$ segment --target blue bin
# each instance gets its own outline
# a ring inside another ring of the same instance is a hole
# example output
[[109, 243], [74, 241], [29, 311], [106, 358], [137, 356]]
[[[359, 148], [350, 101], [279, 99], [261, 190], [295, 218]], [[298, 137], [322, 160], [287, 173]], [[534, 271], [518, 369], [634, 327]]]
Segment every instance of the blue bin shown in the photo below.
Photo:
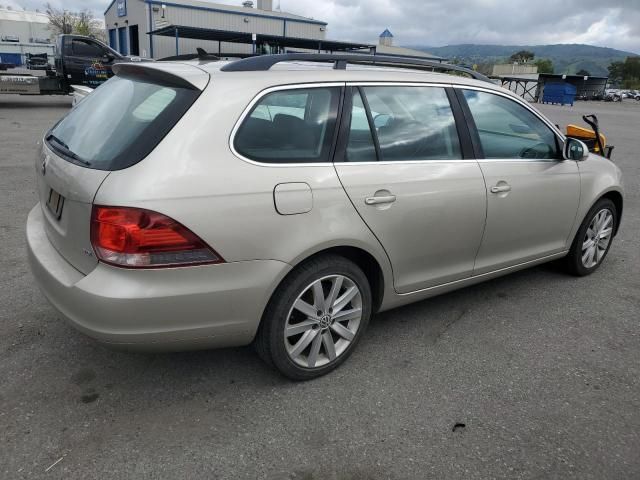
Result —
[[546, 83], [544, 86], [542, 103], [559, 104], [563, 105], [567, 104], [572, 106], [577, 92], [577, 87], [566, 82], [555, 82], [553, 83]]

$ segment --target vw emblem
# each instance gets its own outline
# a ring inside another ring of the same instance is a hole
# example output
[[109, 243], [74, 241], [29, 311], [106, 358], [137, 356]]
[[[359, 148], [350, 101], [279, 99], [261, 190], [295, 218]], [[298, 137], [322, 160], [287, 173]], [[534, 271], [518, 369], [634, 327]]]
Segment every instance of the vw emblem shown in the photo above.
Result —
[[46, 166], [47, 158], [45, 157], [42, 162], [41, 167], [42, 175], [44, 176], [46, 173]]

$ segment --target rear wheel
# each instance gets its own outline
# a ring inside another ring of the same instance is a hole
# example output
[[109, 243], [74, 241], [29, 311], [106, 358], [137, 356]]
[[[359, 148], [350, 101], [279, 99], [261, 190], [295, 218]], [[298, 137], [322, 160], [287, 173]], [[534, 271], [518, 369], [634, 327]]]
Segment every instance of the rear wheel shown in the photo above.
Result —
[[609, 199], [603, 198], [594, 205], [586, 216], [576, 235], [570, 251], [566, 259], [568, 269], [573, 275], [584, 276], [590, 274], [596, 270], [604, 260], [610, 248], [617, 223], [617, 211], [614, 203]]
[[261, 357], [289, 378], [296, 380], [307, 380], [326, 374], [341, 364], [349, 356], [365, 330], [371, 315], [372, 301], [370, 286], [365, 275], [358, 266], [344, 257], [333, 255], [326, 255], [309, 261], [295, 269], [274, 294], [265, 312], [255, 343], [256, 348]]

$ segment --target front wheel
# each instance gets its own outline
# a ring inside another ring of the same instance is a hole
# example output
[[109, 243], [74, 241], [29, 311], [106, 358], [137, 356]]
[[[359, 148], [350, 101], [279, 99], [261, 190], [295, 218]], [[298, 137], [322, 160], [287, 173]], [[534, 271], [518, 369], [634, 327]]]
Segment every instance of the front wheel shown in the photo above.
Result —
[[366, 277], [358, 266], [342, 256], [327, 255], [310, 260], [296, 268], [275, 292], [265, 312], [255, 342], [256, 350], [266, 362], [273, 365], [284, 375], [295, 380], [308, 380], [325, 374], [337, 367], [348, 357], [363, 334], [371, 316], [372, 302], [371, 290]]
[[592, 207], [586, 216], [578, 231], [566, 260], [568, 269], [573, 275], [582, 276], [591, 274], [602, 264], [610, 248], [618, 219], [616, 205], [609, 199], [603, 198]]

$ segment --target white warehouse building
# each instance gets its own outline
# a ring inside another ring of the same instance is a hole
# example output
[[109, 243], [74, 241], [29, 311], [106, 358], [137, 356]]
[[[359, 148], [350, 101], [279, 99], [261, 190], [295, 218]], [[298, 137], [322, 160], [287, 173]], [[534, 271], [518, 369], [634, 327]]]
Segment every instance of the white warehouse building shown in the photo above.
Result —
[[52, 39], [52, 32], [48, 29], [49, 21], [47, 15], [39, 12], [25, 11], [18, 11], [7, 8], [0, 8], [0, 63], [24, 65], [26, 53], [37, 54], [46, 53], [52, 57], [55, 48]]
[[[157, 59], [180, 54], [194, 53], [197, 47], [203, 48], [210, 53], [219, 54], [251, 54], [255, 48], [251, 43], [252, 34], [283, 38], [315, 40], [321, 41], [325, 39], [327, 23], [301, 16], [273, 10], [273, 0], [258, 0], [255, 9], [252, 1], [245, 1], [242, 5], [232, 6], [193, 0], [113, 0], [105, 12], [105, 23], [110, 46], [121, 53]], [[193, 38], [194, 32], [205, 31], [210, 39], [213, 31], [217, 40], [209, 40]], [[191, 34], [191, 38], [180, 37], [180, 32], [187, 28]], [[249, 37], [248, 42], [237, 38], [238, 36]], [[164, 35], [148, 33], [164, 31]]]

